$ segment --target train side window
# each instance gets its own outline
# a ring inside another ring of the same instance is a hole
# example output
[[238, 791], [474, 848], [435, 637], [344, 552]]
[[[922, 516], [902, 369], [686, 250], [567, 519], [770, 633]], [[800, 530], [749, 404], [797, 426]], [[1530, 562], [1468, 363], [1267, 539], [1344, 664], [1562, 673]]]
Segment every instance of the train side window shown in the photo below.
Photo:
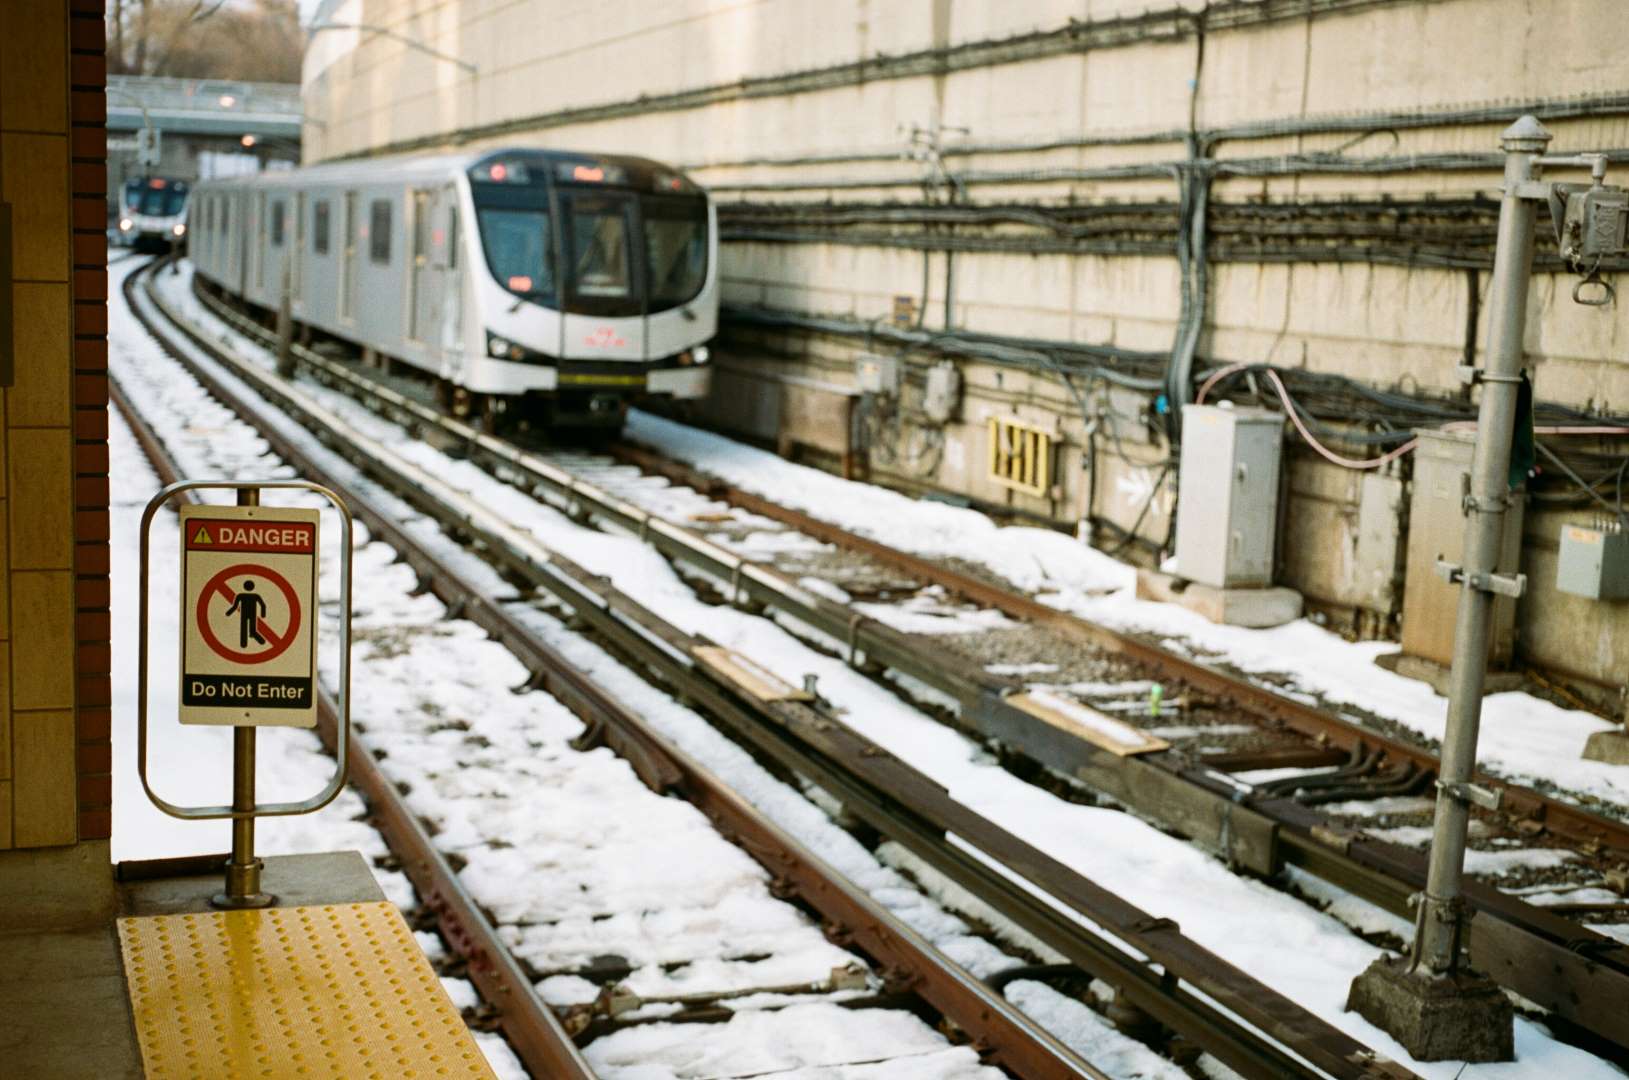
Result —
[[281, 247], [284, 243], [285, 215], [286, 201], [278, 200], [272, 204], [271, 213], [270, 239], [273, 246]]
[[314, 202], [313, 215], [312, 249], [315, 254], [326, 255], [329, 251], [330, 209], [328, 200], [320, 199]]
[[371, 261], [377, 264], [388, 264], [391, 259], [391, 203], [387, 200], [373, 200], [370, 206], [370, 225], [369, 240]]

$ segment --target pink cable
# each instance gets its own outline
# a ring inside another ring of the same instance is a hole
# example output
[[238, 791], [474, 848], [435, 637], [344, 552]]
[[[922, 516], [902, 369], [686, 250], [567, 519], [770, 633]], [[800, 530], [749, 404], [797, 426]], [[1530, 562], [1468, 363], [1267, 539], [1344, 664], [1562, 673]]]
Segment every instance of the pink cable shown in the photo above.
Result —
[[1218, 382], [1230, 375], [1249, 366], [1244, 363], [1234, 363], [1223, 368], [1211, 375], [1199, 388], [1196, 395], [1195, 404], [1202, 404], [1211, 388]]
[[1318, 441], [1303, 423], [1292, 403], [1286, 388], [1275, 370], [1267, 369], [1265, 374], [1273, 384], [1285, 407], [1287, 414], [1298, 431], [1308, 444], [1325, 459], [1335, 464], [1351, 469], [1364, 470], [1378, 468], [1415, 449], [1419, 441], [1416, 437], [1376, 458], [1368, 459], [1354, 459], [1335, 454]]

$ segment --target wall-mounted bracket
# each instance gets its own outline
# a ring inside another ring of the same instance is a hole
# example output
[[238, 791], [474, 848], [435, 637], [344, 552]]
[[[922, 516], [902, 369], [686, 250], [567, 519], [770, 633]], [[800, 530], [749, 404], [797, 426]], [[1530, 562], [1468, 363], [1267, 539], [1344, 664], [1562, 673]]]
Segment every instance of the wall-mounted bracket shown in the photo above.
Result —
[[1450, 584], [1463, 583], [1474, 589], [1511, 598], [1518, 598], [1525, 593], [1526, 574], [1473, 573], [1466, 575], [1461, 566], [1439, 558], [1435, 565], [1436, 574]]
[[1436, 789], [1451, 798], [1490, 811], [1498, 811], [1502, 802], [1502, 792], [1478, 785], [1462, 781], [1453, 782], [1438, 780], [1435, 785]]

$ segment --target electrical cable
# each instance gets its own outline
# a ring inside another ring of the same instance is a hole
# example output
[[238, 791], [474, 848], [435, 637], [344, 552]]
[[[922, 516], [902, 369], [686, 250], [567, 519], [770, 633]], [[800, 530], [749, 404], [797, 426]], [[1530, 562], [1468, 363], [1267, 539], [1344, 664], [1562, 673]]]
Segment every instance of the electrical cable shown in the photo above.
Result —
[[[1556, 454], [1543, 443], [1535, 440], [1536, 449], [1550, 460], [1581, 488], [1617, 518], [1621, 526], [1629, 527], [1629, 516], [1625, 515], [1622, 499], [1622, 486], [1623, 465], [1618, 469], [1617, 504], [1603, 497]], [[1629, 465], [1629, 458], [1625, 458], [1625, 465]]]

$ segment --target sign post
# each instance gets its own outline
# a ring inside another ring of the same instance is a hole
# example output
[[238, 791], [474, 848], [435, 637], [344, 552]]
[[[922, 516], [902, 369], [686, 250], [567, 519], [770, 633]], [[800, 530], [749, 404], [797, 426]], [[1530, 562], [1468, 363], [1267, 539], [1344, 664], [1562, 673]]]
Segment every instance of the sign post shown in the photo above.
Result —
[[[349, 725], [351, 518], [346, 506], [328, 489], [301, 480], [252, 483], [190, 481], [169, 485], [149, 502], [142, 521], [138, 690], [138, 771], [147, 796], [164, 812], [183, 819], [231, 819], [233, 848], [225, 868], [225, 889], [211, 901], [221, 908], [267, 907], [275, 898], [261, 891], [262, 861], [254, 856], [255, 818], [309, 813], [329, 803], [344, 786]], [[149, 527], [160, 506], [199, 489], [235, 490], [236, 506], [191, 504], [181, 507], [179, 722], [194, 725], [231, 725], [234, 730], [233, 791], [231, 806], [183, 808], [157, 796], [147, 778]], [[341, 521], [340, 639], [336, 773], [322, 793], [298, 803], [260, 804], [255, 801], [256, 730], [262, 726], [315, 727], [320, 696], [316, 660], [320, 515], [317, 509], [261, 506], [264, 489], [291, 489], [318, 493], [339, 509]]]

